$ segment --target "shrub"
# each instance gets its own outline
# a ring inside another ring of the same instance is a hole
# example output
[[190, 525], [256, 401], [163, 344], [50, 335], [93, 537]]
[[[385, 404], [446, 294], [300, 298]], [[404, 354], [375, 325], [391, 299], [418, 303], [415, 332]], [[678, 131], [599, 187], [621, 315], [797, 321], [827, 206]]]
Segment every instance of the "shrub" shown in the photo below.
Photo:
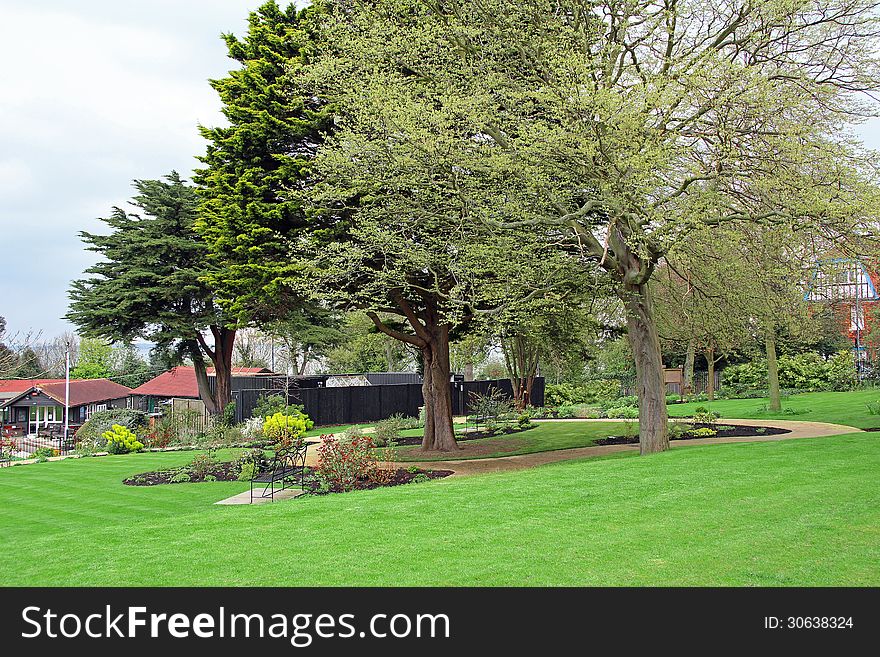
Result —
[[306, 415], [296, 409], [295, 414], [286, 414], [279, 412], [271, 416], [267, 417], [263, 425], [263, 433], [265, 437], [279, 446], [288, 446], [300, 440], [310, 428], [314, 427], [314, 422]]
[[385, 447], [389, 444], [399, 440], [401, 436], [402, 420], [402, 416], [398, 415], [393, 415], [390, 417], [380, 421], [375, 425], [375, 429], [372, 435], [373, 442], [376, 447]]
[[90, 417], [77, 431], [75, 435], [77, 442], [83, 444], [82, 451], [93, 451], [104, 448], [106, 441], [103, 437], [104, 433], [112, 430], [114, 425], [120, 425], [136, 433], [146, 431], [149, 424], [149, 416], [144, 412], [133, 409], [108, 409], [93, 413]]
[[252, 441], [257, 440], [263, 436], [264, 417], [259, 415], [255, 415], [252, 417], [247, 419], [240, 425], [240, 429], [245, 439]]
[[430, 479], [426, 473], [421, 473], [414, 476], [410, 482], [415, 484], [428, 482]]
[[702, 438], [712, 437], [718, 434], [715, 429], [708, 427], [701, 427], [694, 429], [690, 432], [693, 437]]
[[558, 418], [565, 419], [570, 419], [575, 417], [575, 406], [559, 406], [556, 413]]
[[208, 472], [216, 466], [218, 462], [214, 455], [209, 453], [195, 455], [188, 467], [189, 471], [197, 478], [202, 479], [208, 474]]
[[614, 407], [624, 407], [622, 406], [638, 407], [639, 403], [637, 395], [629, 395], [627, 396], [622, 396], [615, 400]]
[[254, 449], [243, 453], [233, 460], [233, 470], [239, 471], [238, 478], [239, 481], [250, 481], [258, 470], [259, 464], [264, 460], [265, 456], [262, 449]]
[[681, 399], [680, 395], [674, 394], [667, 394], [665, 400], [666, 405], [678, 403]]
[[318, 449], [318, 461], [315, 471], [318, 478], [327, 486], [335, 490], [346, 491], [352, 490], [356, 485], [358, 480], [368, 478], [377, 465], [377, 459], [373, 452], [373, 442], [369, 437], [363, 436], [355, 437], [350, 440], [339, 440], [333, 436], [322, 436], [322, 441]]
[[669, 439], [674, 440], [681, 439], [684, 434], [690, 428], [680, 422], [673, 421], [668, 423], [668, 427]]
[[285, 396], [280, 394], [272, 394], [260, 396], [252, 411], [252, 415], [265, 418], [280, 413], [284, 415], [291, 415], [304, 414], [304, 408], [300, 405], [288, 404]]
[[702, 424], [710, 426], [714, 426], [716, 421], [720, 416], [717, 412], [711, 411], [705, 407], [701, 406], [695, 408], [692, 417], [694, 424]]
[[403, 430], [417, 429], [424, 426], [424, 422], [419, 418], [405, 416], [401, 414], [392, 415], [392, 418], [397, 418], [400, 424], [400, 428]]
[[47, 461], [50, 457], [56, 456], [56, 452], [52, 448], [46, 447], [41, 447], [36, 449], [32, 455], [32, 458], [36, 459], [36, 461], [41, 463]]
[[517, 424], [520, 429], [527, 429], [533, 426], [530, 415], [526, 413], [524, 413], [519, 416], [517, 420]]
[[545, 389], [545, 399], [547, 404], [551, 406], [567, 406], [579, 404], [592, 404], [608, 402], [618, 397], [620, 393], [620, 382], [615, 379], [599, 379], [580, 385], [574, 385], [569, 383], [553, 384], [548, 384]]
[[880, 400], [877, 401], [866, 403], [866, 408], [869, 415], [880, 415]]
[[190, 482], [192, 478], [189, 473], [184, 470], [181, 470], [172, 476], [169, 480], [172, 483], [183, 483]]
[[356, 438], [362, 438], [364, 435], [363, 431], [361, 427], [356, 425], [347, 428], [343, 434], [343, 440], [350, 441]]
[[140, 451], [144, 446], [130, 429], [122, 425], [114, 424], [110, 430], [103, 433], [102, 436], [106, 441], [106, 447], [108, 452], [112, 454], [122, 454]]
[[[782, 388], [800, 391], [849, 390], [856, 384], [855, 371], [852, 354], [846, 351], [842, 351], [827, 359], [823, 359], [819, 354], [811, 352], [793, 355], [783, 355], [778, 358], [779, 382]], [[724, 370], [724, 384], [738, 394], [747, 390], [767, 391], [767, 359], [756, 359], [751, 362], [729, 367]]]
[[471, 392], [469, 401], [470, 415], [483, 417], [487, 429], [495, 429], [497, 423], [511, 418], [514, 411], [514, 404], [512, 400], [504, 396], [498, 388], [491, 387], [486, 394]]
[[639, 411], [638, 407], [628, 406], [622, 406], [620, 407], [610, 408], [605, 411], [607, 418], [626, 418], [635, 419], [639, 417]]

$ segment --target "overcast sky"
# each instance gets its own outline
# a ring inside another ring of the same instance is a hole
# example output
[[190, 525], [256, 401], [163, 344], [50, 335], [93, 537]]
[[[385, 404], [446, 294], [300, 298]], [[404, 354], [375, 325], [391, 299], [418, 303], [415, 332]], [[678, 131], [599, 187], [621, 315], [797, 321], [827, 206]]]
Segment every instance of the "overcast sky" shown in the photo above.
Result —
[[121, 205], [132, 195], [131, 179], [160, 177], [174, 168], [188, 176], [205, 147], [196, 125], [215, 125], [221, 121], [220, 101], [206, 80], [224, 75], [234, 63], [227, 58], [221, 32], [245, 33], [248, 13], [263, 0], [0, 0], [0, 173], [0, 316], [6, 316], [10, 333], [38, 330], [49, 338], [70, 327], [59, 318], [66, 312], [68, 286], [94, 258], [82, 250], [77, 231], [101, 229], [96, 217], [107, 216], [112, 205]]
[[[206, 80], [222, 76], [232, 66], [219, 35], [223, 32], [245, 33], [247, 14], [263, 0], [0, 0], [0, 173], [0, 316], [7, 317], [10, 333], [38, 331], [49, 338], [71, 328], [59, 318], [66, 312], [68, 286], [93, 260], [92, 254], [83, 251], [77, 235], [79, 230], [99, 231], [103, 225], [96, 220], [131, 197], [131, 179], [160, 177], [174, 168], [188, 176], [205, 147], [196, 126], [221, 123], [220, 102]], [[875, 121], [859, 130], [869, 146], [880, 149], [880, 122]]]

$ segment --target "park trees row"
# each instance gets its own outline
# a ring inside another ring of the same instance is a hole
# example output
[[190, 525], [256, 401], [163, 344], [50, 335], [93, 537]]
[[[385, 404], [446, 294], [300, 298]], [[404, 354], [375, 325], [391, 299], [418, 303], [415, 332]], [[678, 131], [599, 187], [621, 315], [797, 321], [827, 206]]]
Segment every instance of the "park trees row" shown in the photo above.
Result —
[[[761, 331], [769, 355], [779, 331], [789, 330], [779, 304], [800, 281], [795, 266], [829, 249], [863, 255], [876, 231], [877, 185], [868, 156], [846, 138], [845, 126], [873, 111], [868, 94], [877, 88], [877, 20], [871, 0], [706, 2], [692, 0], [596, 1], [576, 0], [354, 0], [317, 2], [303, 12], [268, 3], [252, 14], [246, 37], [225, 37], [237, 68], [215, 82], [229, 126], [202, 130], [210, 145], [195, 180], [200, 192], [196, 228], [207, 262], [198, 280], [208, 286], [227, 331], [249, 324], [264, 326], [308, 309], [364, 311], [378, 331], [417, 351], [424, 369], [425, 449], [455, 449], [449, 400], [450, 342], [473, 336], [497, 336], [522, 392], [534, 370], [536, 345], [552, 350], [547, 335], [582, 335], [602, 328], [592, 300], [611, 297], [622, 312], [637, 369], [642, 453], [668, 448], [660, 339], [663, 328], [687, 317], [697, 345], [714, 361], [745, 325]], [[711, 335], [694, 327], [720, 313]]]

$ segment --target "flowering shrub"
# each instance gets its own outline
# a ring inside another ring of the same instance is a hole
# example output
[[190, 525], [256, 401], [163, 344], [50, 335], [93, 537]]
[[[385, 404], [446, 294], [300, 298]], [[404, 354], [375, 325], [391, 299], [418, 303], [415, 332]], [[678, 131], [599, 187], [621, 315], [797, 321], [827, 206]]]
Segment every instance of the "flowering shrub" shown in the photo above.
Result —
[[713, 428], [719, 416], [718, 412], [711, 411], [705, 407], [701, 406], [695, 408], [692, 417], [694, 424], [704, 424]]
[[240, 427], [243, 436], [248, 440], [257, 440], [263, 436], [263, 428], [265, 420], [262, 416], [254, 416], [244, 421]]
[[107, 451], [113, 454], [121, 454], [140, 451], [144, 446], [130, 429], [122, 425], [114, 424], [110, 430], [103, 433], [102, 436], [107, 442]]
[[17, 444], [15, 439], [11, 437], [4, 439], [0, 439], [0, 458], [12, 458], [17, 450]]
[[354, 489], [358, 480], [369, 478], [376, 469], [378, 464], [377, 459], [373, 452], [373, 443], [370, 437], [364, 436], [355, 437], [350, 440], [340, 440], [333, 436], [322, 436], [322, 442], [318, 449], [318, 461], [315, 472], [319, 479], [328, 487], [335, 490], [348, 491]]
[[314, 422], [306, 415], [297, 410], [294, 414], [286, 415], [280, 412], [266, 418], [263, 424], [263, 432], [264, 436], [279, 446], [288, 446], [298, 441], [305, 435], [306, 431], [314, 426]]

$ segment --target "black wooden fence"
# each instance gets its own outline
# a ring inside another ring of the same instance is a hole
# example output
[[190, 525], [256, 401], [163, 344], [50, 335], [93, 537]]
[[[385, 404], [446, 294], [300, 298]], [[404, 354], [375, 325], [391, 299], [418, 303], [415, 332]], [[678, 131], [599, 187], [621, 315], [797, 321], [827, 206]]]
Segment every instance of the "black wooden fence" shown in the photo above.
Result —
[[[302, 405], [306, 414], [319, 426], [342, 425], [377, 421], [398, 414], [418, 418], [420, 408], [423, 404], [422, 387], [419, 383], [402, 384], [308, 388], [289, 387], [287, 391], [288, 403]], [[512, 397], [512, 385], [509, 379], [450, 383], [454, 415], [466, 415], [469, 411], [470, 393], [486, 394], [490, 389], [495, 388], [508, 398]], [[284, 394], [284, 388], [276, 385], [265, 385], [261, 388], [253, 387], [242, 387], [233, 391], [236, 421], [241, 422], [249, 418], [260, 397], [275, 394]], [[530, 403], [534, 406], [544, 406], [544, 379], [538, 376], [534, 382]]]

